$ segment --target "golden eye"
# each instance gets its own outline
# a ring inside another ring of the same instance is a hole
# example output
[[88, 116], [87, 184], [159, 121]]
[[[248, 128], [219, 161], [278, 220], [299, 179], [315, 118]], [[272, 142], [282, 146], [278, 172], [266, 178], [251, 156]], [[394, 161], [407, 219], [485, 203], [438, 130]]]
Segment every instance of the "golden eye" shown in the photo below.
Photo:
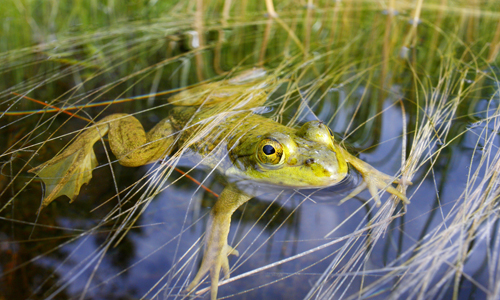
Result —
[[259, 144], [257, 151], [257, 156], [260, 161], [265, 164], [269, 164], [276, 165], [282, 162], [284, 157], [283, 152], [283, 148], [281, 144], [277, 141], [273, 139], [263, 139]]

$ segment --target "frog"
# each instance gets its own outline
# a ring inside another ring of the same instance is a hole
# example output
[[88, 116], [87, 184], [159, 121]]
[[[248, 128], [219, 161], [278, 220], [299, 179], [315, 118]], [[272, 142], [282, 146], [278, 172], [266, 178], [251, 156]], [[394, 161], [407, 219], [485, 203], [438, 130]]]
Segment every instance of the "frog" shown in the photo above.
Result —
[[136, 117], [129, 114], [117, 113], [109, 115], [82, 131], [67, 148], [48, 161], [30, 170], [44, 182], [46, 189], [41, 207], [45, 207], [58, 197], [67, 196], [71, 202], [78, 196], [81, 186], [88, 183], [92, 177], [92, 171], [98, 164], [93, 145], [107, 135], [111, 150], [121, 165], [128, 167], [135, 167], [166, 160], [171, 155], [191, 155], [203, 165], [219, 171], [226, 180], [226, 185], [211, 210], [208, 229], [205, 234], [203, 255], [199, 269], [186, 290], [188, 294], [194, 292], [208, 272], [211, 281], [210, 296], [212, 300], [217, 298], [221, 269], [226, 280], [230, 274], [228, 255], [240, 255], [227, 241], [233, 213], [243, 204], [262, 193], [260, 186], [294, 189], [324, 188], [337, 185], [348, 176], [350, 169], [355, 169], [362, 176], [362, 183], [352, 191], [341, 202], [353, 197], [367, 188], [376, 204], [380, 206], [379, 190], [385, 190], [409, 205], [408, 198], [391, 184], [400, 182], [393, 177], [383, 173], [349, 152], [335, 138], [330, 128], [320, 121], [310, 121], [296, 127], [286, 126], [263, 115], [266, 101], [280, 83], [276, 76], [261, 68], [253, 68], [222, 80], [204, 83], [181, 92], [166, 100], [173, 106], [168, 115], [147, 132]]

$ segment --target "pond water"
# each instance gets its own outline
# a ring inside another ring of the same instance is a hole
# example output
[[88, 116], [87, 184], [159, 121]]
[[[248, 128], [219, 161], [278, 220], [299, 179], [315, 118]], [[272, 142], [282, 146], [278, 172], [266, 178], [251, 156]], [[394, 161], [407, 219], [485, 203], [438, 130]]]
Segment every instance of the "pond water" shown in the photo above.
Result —
[[[187, 296], [184, 291], [201, 263], [200, 242], [206, 230], [210, 210], [217, 198], [177, 171], [167, 176], [156, 171], [166, 169], [157, 163], [131, 169], [118, 164], [106, 141], [94, 147], [99, 163], [90, 182], [83, 186], [74, 203], [62, 196], [40, 211], [44, 187], [28, 170], [53, 157], [89, 122], [60, 112], [50, 112], [27, 98], [37, 99], [59, 108], [82, 104], [82, 109], [70, 111], [83, 118], [99, 118], [117, 112], [133, 113], [148, 130], [173, 109], [166, 99], [181, 89], [201, 82], [221, 80], [231, 72], [261, 66], [270, 72], [279, 69], [283, 83], [270, 95], [262, 114], [290, 127], [312, 120], [323, 120], [351, 151], [380, 171], [412, 181], [406, 192], [411, 204], [404, 206], [383, 194], [381, 207], [376, 206], [367, 190], [339, 206], [339, 202], [363, 179], [353, 170], [343, 184], [322, 190], [271, 190], [245, 204], [233, 215], [229, 243], [240, 251], [239, 257], [230, 256], [231, 275], [236, 280], [219, 287], [218, 297], [234, 299], [398, 299], [409, 298], [440, 299], [499, 298], [498, 260], [500, 247], [497, 237], [498, 217], [498, 111], [500, 96], [498, 89], [498, 59], [488, 57], [488, 43], [495, 40], [495, 27], [500, 19], [500, 9], [486, 0], [481, 9], [492, 13], [472, 14], [424, 6], [417, 32], [411, 21], [416, 6], [398, 1], [398, 15], [389, 14], [386, 7], [370, 1], [347, 2], [333, 6], [319, 3], [314, 9], [294, 6], [281, 7], [279, 19], [268, 19], [264, 6], [248, 6], [246, 14], [228, 19], [213, 12], [221, 7], [206, 5], [202, 22], [179, 8], [155, 20], [136, 20], [59, 36], [55, 40], [4, 54], [0, 95], [1, 161], [0, 299], [182, 299], [191, 297], [209, 299], [209, 292]], [[182, 160], [178, 167], [219, 195], [226, 184], [212, 169], [194, 168], [191, 161]], [[236, 12], [244, 4], [233, 4], [231, 11]], [[197, 290], [210, 286], [207, 279]]]

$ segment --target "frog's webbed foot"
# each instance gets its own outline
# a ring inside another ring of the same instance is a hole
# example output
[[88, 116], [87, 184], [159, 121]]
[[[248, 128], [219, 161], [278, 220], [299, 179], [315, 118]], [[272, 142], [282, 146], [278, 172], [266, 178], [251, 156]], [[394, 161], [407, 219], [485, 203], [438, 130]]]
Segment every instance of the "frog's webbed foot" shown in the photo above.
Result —
[[71, 202], [76, 198], [82, 185], [88, 183], [92, 177], [92, 171], [98, 164], [93, 148], [95, 143], [109, 132], [110, 124], [128, 115], [122, 114], [114, 114], [104, 118], [93, 126], [86, 129], [63, 151], [50, 160], [37, 167], [30, 170], [28, 172], [34, 173], [41, 178], [45, 185], [45, 196], [42, 204], [42, 208], [46, 206], [60, 196], [65, 195], [69, 197]]
[[211, 283], [211, 299], [216, 299], [218, 288], [221, 267], [224, 275], [224, 279], [229, 279], [230, 275], [230, 270], [228, 256], [232, 254], [237, 256], [239, 255], [238, 251], [225, 243], [221, 244], [222, 241], [211, 240], [207, 242], [205, 253], [202, 262], [201, 266], [193, 280], [189, 285], [187, 289], [188, 293], [192, 291], [200, 282], [203, 277], [209, 272]]
[[92, 171], [98, 164], [93, 148], [93, 143], [89, 143], [88, 139], [88, 134], [84, 133], [79, 137], [66, 149], [61, 153], [43, 164], [28, 171], [37, 175], [45, 183], [45, 196], [42, 204], [42, 208], [46, 206], [60, 196], [65, 195], [69, 197], [71, 202], [76, 198], [82, 185], [88, 183], [92, 177]]
[[[392, 183], [400, 183], [400, 181], [396, 180], [392, 177], [377, 170], [373, 167], [367, 163], [349, 154], [348, 161], [363, 177], [363, 182], [350, 193], [350, 194], [339, 202], [342, 203], [358, 194], [362, 191], [367, 188], [372, 196], [377, 206], [380, 206], [381, 204], [380, 198], [378, 192], [383, 189], [401, 199], [405, 204], [409, 204], [410, 202], [406, 196], [402, 193], [392, 186]], [[406, 182], [407, 184], [411, 184], [411, 182]]]

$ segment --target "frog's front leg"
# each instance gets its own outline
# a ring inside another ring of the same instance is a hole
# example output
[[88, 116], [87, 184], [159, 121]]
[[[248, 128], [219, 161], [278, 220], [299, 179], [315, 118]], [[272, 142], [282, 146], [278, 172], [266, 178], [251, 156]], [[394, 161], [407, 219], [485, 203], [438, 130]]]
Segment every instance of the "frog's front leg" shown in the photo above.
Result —
[[234, 211], [240, 206], [249, 200], [252, 197], [240, 191], [234, 184], [230, 184], [224, 189], [216, 203], [212, 209], [211, 214], [211, 220], [205, 238], [205, 250], [200, 268], [195, 277], [186, 290], [189, 292], [195, 288], [206, 273], [210, 271], [211, 287], [211, 299], [216, 300], [221, 267], [227, 280], [229, 277], [229, 270], [228, 255], [233, 254], [238, 255], [237, 251], [227, 244], [227, 240], [230, 228], [231, 218]]
[[[378, 189], [384, 189], [402, 200], [406, 204], [411, 203], [405, 195], [392, 186], [392, 183], [399, 183], [398, 181], [394, 181], [392, 177], [379, 171], [367, 163], [347, 152], [346, 150], [342, 149], [345, 160], [358, 171], [363, 176], [363, 182], [348, 195], [339, 202], [342, 203], [358, 194], [366, 188], [367, 188], [374, 199], [377, 206], [380, 206], [381, 202], [378, 193]], [[411, 184], [411, 181], [406, 183]]]
[[172, 148], [173, 136], [173, 130], [168, 120], [163, 120], [146, 134], [140, 122], [135, 118], [126, 114], [114, 114], [106, 117], [84, 131], [63, 151], [50, 160], [30, 170], [43, 180], [45, 187], [45, 195], [42, 205], [44, 207], [61, 195], [67, 195], [72, 202], [77, 196], [82, 185], [88, 182], [92, 176], [92, 170], [98, 165], [93, 148], [94, 144], [108, 133], [111, 149], [122, 165], [129, 166], [139, 166], [158, 159], [164, 155], [168, 155]]

